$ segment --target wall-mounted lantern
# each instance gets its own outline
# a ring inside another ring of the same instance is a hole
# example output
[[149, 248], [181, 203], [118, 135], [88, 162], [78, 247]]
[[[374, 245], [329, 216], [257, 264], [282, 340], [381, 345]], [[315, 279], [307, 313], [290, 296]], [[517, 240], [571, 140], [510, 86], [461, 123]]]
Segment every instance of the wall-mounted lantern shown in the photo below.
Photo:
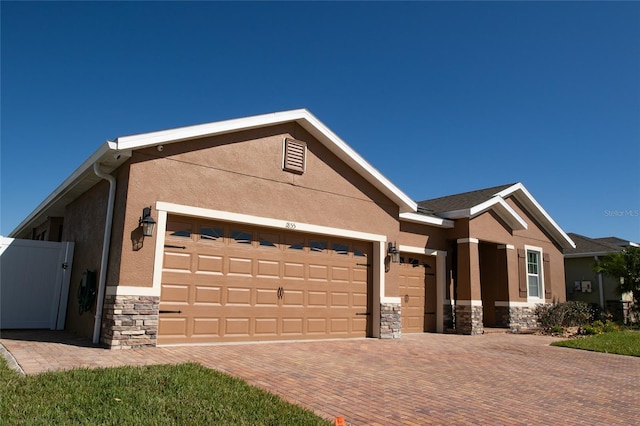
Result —
[[400, 259], [400, 253], [397, 248], [395, 244], [396, 243], [389, 242], [388, 245], [388, 254], [392, 263], [399, 263]]
[[142, 215], [139, 220], [139, 226], [141, 226], [143, 231], [143, 235], [146, 237], [152, 237], [155, 228], [156, 222], [151, 216], [151, 207], [144, 207]]

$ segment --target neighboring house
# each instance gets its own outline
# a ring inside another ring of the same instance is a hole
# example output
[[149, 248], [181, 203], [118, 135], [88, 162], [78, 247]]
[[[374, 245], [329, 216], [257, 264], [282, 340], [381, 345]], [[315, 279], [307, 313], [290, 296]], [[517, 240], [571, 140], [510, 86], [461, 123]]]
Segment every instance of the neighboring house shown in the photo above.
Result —
[[[76, 244], [65, 327], [114, 348], [162, 344], [203, 344], [220, 342], [361, 337], [397, 338], [403, 333], [456, 331], [465, 334], [482, 334], [484, 327], [509, 327], [515, 331], [535, 324], [532, 311], [536, 304], [565, 300], [563, 250], [574, 244], [520, 183], [416, 203], [362, 158], [307, 110], [302, 109], [129, 136], [106, 142], [10, 234], [14, 238], [42, 238], [53, 234]], [[87, 270], [96, 272], [97, 296], [90, 313], [78, 314], [78, 288]], [[156, 224], [153, 236], [144, 236], [142, 215], [148, 212]]]
[[613, 315], [618, 320], [627, 320], [629, 308], [633, 298], [630, 293], [620, 295], [617, 291], [619, 280], [593, 270], [593, 266], [601, 257], [618, 252], [627, 247], [640, 247], [638, 243], [633, 242], [614, 237], [598, 238], [591, 238], [573, 233], [569, 233], [570, 238], [576, 243], [576, 248], [566, 248], [564, 252], [565, 258], [565, 273], [567, 300], [580, 301], [599, 306]]

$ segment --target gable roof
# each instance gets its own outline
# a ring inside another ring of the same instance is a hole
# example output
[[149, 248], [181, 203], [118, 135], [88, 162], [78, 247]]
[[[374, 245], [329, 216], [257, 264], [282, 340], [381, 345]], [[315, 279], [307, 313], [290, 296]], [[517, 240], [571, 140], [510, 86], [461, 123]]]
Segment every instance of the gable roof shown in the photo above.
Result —
[[465, 209], [469, 209], [488, 200], [501, 191], [514, 185], [510, 184], [477, 190], [451, 195], [423, 201], [418, 203], [419, 208], [437, 214], [461, 210]]
[[432, 199], [419, 202], [418, 208], [432, 213], [437, 216], [448, 219], [473, 218], [487, 211], [492, 210], [514, 230], [527, 229], [528, 223], [504, 200], [509, 197], [514, 197], [523, 207], [552, 238], [559, 246], [564, 248], [575, 247], [575, 243], [571, 239], [557, 224], [527, 190], [522, 183], [513, 183]]
[[614, 244], [610, 244], [606, 241], [602, 240], [608, 240], [608, 238], [593, 239], [585, 236], [573, 233], [569, 233], [570, 238], [574, 241], [576, 245], [575, 248], [565, 248], [564, 253], [565, 257], [583, 257], [600, 256], [621, 251], [623, 247]]
[[640, 247], [640, 244], [636, 243], [637, 242], [630, 241], [615, 237], [604, 237], [600, 238], [596, 238], [592, 240], [604, 243], [619, 247]]
[[105, 173], [110, 173], [130, 158], [133, 150], [164, 144], [174, 143], [198, 138], [219, 135], [292, 122], [296, 122], [338, 157], [399, 206], [400, 212], [416, 212], [417, 204], [358, 154], [348, 145], [306, 109], [292, 110], [171, 129], [128, 136], [119, 137], [113, 141], [106, 141], [9, 234], [13, 237], [18, 237], [38, 225], [48, 217], [64, 216], [64, 207], [101, 180], [94, 172], [95, 164]]

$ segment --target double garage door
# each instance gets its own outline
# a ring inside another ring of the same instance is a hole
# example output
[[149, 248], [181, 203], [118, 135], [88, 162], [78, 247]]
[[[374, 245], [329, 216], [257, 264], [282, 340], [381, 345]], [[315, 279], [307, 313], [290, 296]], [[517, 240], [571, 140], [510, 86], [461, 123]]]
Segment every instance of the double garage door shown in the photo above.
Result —
[[371, 285], [370, 268], [372, 248], [371, 243], [324, 236], [274, 230], [224, 222], [217, 222], [169, 215], [165, 237], [158, 339], [158, 344], [174, 344], [297, 339], [365, 337], [370, 333]]

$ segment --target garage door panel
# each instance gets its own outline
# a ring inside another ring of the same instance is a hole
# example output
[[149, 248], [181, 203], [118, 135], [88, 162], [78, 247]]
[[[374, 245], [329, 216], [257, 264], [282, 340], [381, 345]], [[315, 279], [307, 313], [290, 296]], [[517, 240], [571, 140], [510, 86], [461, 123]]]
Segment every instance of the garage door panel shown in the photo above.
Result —
[[337, 282], [349, 282], [350, 280], [350, 273], [349, 268], [345, 267], [332, 267], [331, 272], [332, 272], [331, 277], [332, 281]]
[[223, 275], [223, 268], [224, 260], [222, 256], [198, 255], [196, 263], [196, 273], [202, 274], [215, 275], [219, 276]]
[[248, 288], [228, 287], [226, 295], [226, 305], [237, 305], [250, 306], [252, 301], [251, 299], [252, 293], [252, 289]]
[[315, 318], [307, 318], [306, 322], [307, 330], [307, 334], [328, 334], [329, 330], [327, 329], [328, 321], [326, 317], [319, 317]]
[[328, 295], [326, 291], [308, 291], [308, 306], [312, 307], [314, 306], [318, 306], [327, 307]]
[[286, 306], [300, 306], [300, 307], [304, 306], [304, 291], [298, 290], [290, 290], [288, 289], [284, 291], [283, 300], [283, 305]]
[[222, 303], [222, 288], [217, 286], [195, 286], [195, 298], [194, 303], [203, 303], [219, 305]]
[[191, 261], [192, 255], [188, 253], [165, 252], [163, 262], [163, 269], [167, 271], [186, 272], [191, 272]]
[[278, 336], [278, 317], [273, 317], [271, 318], [255, 318], [255, 334], [261, 336]]
[[163, 284], [161, 288], [162, 302], [179, 303], [189, 303], [190, 285], [177, 285]]
[[330, 318], [330, 330], [333, 335], [337, 333], [341, 334], [345, 334], [349, 333], [349, 318]]
[[304, 272], [305, 268], [303, 263], [299, 263], [285, 262], [284, 265], [284, 270], [283, 277], [284, 279], [303, 280], [305, 276]]
[[229, 275], [243, 276], [248, 277], [252, 276], [252, 272], [253, 260], [249, 258], [229, 257]]
[[225, 327], [224, 329], [225, 335], [246, 336], [250, 336], [250, 331], [251, 319], [248, 317], [242, 317], [238, 318], [225, 318]]
[[163, 336], [170, 337], [184, 338], [187, 337], [187, 318], [160, 318], [159, 323], [159, 332], [161, 332]]
[[278, 294], [277, 289], [256, 289], [256, 305], [261, 306], [267, 306], [278, 307]]
[[361, 307], [366, 309], [367, 305], [367, 294], [365, 293], [354, 293], [356, 292], [352, 293], [352, 306], [357, 307]]
[[282, 334], [297, 335], [303, 335], [303, 321], [304, 321], [303, 317], [299, 317], [287, 316], [281, 320], [282, 326]]
[[262, 260], [257, 260], [258, 268], [257, 276], [260, 278], [270, 278], [277, 279], [281, 277], [280, 268], [280, 263], [276, 261]]
[[219, 318], [193, 318], [193, 336], [198, 337], [209, 337], [216, 338], [220, 337], [220, 322]]
[[313, 280], [328, 281], [328, 267], [325, 265], [311, 264], [308, 266], [309, 270], [309, 279]]
[[345, 307], [350, 305], [349, 297], [349, 293], [345, 292], [336, 292], [334, 291], [331, 295], [331, 306], [336, 307]]
[[353, 271], [353, 282], [361, 283], [365, 283], [366, 285], [368, 278], [368, 273], [367, 269], [354, 268]]

